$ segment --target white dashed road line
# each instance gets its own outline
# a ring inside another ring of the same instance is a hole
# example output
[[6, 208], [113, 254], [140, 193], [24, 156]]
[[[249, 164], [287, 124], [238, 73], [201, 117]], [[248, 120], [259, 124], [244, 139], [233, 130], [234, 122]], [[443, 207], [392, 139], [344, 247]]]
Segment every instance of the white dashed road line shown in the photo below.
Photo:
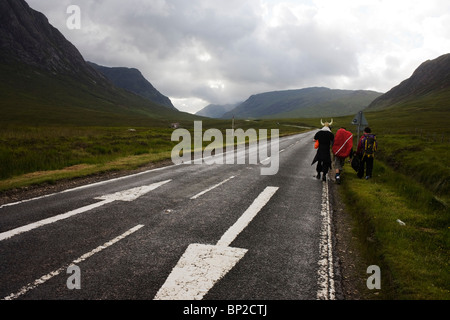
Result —
[[235, 176], [231, 176], [231, 177], [205, 190], [191, 197], [192, 200], [197, 198], [218, 187], [232, 179], [236, 177]]

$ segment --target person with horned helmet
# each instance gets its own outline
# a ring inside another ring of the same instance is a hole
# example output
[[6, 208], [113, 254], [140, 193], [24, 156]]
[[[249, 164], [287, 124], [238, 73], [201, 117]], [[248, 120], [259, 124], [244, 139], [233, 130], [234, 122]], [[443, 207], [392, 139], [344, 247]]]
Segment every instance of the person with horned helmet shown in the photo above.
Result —
[[331, 126], [333, 122], [331, 118], [331, 122], [327, 122], [323, 123], [322, 118], [321, 120], [322, 129], [317, 132], [314, 137], [314, 141], [318, 141], [318, 147], [316, 155], [311, 165], [317, 162], [316, 170], [317, 174], [316, 178], [321, 180], [321, 173], [322, 175], [322, 180], [326, 182], [326, 176], [328, 172], [331, 167], [331, 160], [330, 149], [332, 144], [334, 140], [334, 136], [331, 130]]

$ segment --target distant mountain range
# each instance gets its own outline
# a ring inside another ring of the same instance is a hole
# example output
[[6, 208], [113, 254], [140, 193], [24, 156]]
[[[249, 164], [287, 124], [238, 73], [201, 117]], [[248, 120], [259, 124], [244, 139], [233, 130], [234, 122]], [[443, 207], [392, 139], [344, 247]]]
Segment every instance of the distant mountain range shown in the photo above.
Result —
[[240, 118], [279, 118], [326, 117], [339, 116], [353, 114], [365, 108], [376, 98], [382, 95], [382, 93], [365, 90], [338, 90], [321, 87], [314, 87], [302, 89], [267, 92], [253, 95], [244, 102], [240, 104], [230, 111], [222, 114], [221, 118], [229, 118], [233, 117]]
[[[96, 68], [86, 62], [80, 53], [57, 29], [50, 25], [47, 18], [43, 14], [31, 9], [24, 0], [1, 0], [0, 8], [0, 94], [2, 98], [0, 110], [0, 123], [43, 124], [114, 125], [127, 123], [147, 125], [156, 119], [170, 121], [188, 119], [199, 119], [196, 116], [178, 111], [162, 95], [150, 90], [151, 84], [143, 78], [137, 70], [119, 70], [127, 80], [117, 86], [111, 74], [105, 75]], [[135, 94], [132, 88], [124, 89], [127, 84], [137, 84]]]
[[214, 118], [275, 118], [330, 117], [354, 114], [361, 110], [373, 111], [391, 108], [403, 108], [401, 113], [431, 110], [439, 117], [447, 117], [450, 109], [450, 53], [421, 64], [410, 77], [386, 93], [363, 90], [337, 90], [321, 87], [269, 92], [252, 95], [248, 100], [235, 105], [211, 105], [194, 115], [178, 111], [171, 102], [143, 77], [139, 70], [130, 68], [110, 68], [86, 62], [78, 50], [55, 28], [51, 26], [44, 15], [30, 8], [24, 0], [0, 0], [0, 124], [28, 124], [117, 125], [125, 124], [144, 125], [173, 121], [201, 119], [199, 115]]
[[287, 118], [332, 117], [356, 114], [359, 111], [364, 110], [368, 112], [392, 108], [410, 112], [434, 112], [444, 117], [450, 116], [450, 65], [450, 54], [445, 54], [435, 59], [423, 62], [413, 73], [411, 77], [405, 80], [384, 94], [379, 92], [363, 90], [337, 90], [321, 87], [306, 88], [302, 89], [269, 92], [252, 95], [249, 99], [228, 111], [233, 106], [210, 105], [196, 114], [214, 118], [265, 118]]
[[203, 116], [211, 118], [220, 118], [226, 113], [232, 110], [242, 103], [240, 102], [241, 103], [229, 104], [221, 105], [215, 104], [211, 104], [205, 107], [196, 113], [196, 115]]

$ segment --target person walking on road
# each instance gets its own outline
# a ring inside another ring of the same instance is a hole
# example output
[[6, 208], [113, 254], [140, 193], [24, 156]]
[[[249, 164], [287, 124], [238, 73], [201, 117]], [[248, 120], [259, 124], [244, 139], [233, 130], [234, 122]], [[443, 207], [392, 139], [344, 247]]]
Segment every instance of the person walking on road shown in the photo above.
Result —
[[326, 182], [326, 176], [328, 172], [331, 167], [331, 160], [330, 149], [332, 144], [334, 140], [334, 136], [330, 128], [333, 122], [333, 120], [329, 123], [323, 123], [321, 119], [321, 123], [323, 128], [316, 133], [314, 137], [314, 141], [318, 141], [319, 146], [315, 157], [311, 165], [317, 162], [316, 170], [317, 172], [317, 179], [320, 179], [322, 173], [322, 180]]
[[371, 128], [367, 127], [364, 129], [364, 133], [359, 142], [357, 149], [357, 156], [359, 156], [361, 160], [359, 169], [357, 173], [358, 178], [363, 178], [365, 173], [365, 180], [372, 178], [374, 160], [374, 156], [378, 146], [376, 139], [376, 135], [372, 134], [370, 129]]
[[333, 144], [332, 151], [334, 156], [335, 178], [337, 184], [341, 184], [341, 174], [345, 163], [345, 159], [350, 156], [350, 158], [352, 157], [353, 145], [353, 134], [345, 129], [347, 128], [341, 127], [336, 133]]

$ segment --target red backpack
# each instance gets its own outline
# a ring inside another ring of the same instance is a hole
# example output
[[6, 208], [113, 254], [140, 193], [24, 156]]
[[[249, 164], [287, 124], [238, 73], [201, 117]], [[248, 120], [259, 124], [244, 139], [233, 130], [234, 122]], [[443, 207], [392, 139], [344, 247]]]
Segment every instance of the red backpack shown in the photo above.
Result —
[[353, 147], [353, 134], [350, 132], [346, 130], [341, 128], [337, 132], [335, 136], [332, 151], [335, 156], [342, 157], [344, 158], [349, 156]]

